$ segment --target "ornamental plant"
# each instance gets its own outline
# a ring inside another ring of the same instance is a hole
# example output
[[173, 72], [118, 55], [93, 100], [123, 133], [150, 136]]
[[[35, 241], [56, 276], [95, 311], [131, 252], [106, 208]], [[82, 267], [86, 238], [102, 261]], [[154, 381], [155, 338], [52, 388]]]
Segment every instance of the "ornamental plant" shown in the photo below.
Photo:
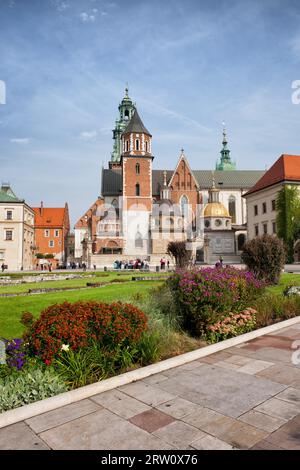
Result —
[[25, 346], [23, 339], [19, 338], [11, 339], [13, 340], [8, 340], [3, 338], [2, 340], [5, 345], [6, 361], [7, 367], [14, 368], [18, 371], [22, 369], [26, 361]]
[[94, 302], [79, 302], [72, 303], [65, 302], [61, 304], [55, 304], [42, 311], [40, 318], [32, 323], [25, 335], [31, 354], [38, 356], [49, 366], [54, 358], [58, 357], [64, 344], [74, 351], [78, 351], [81, 348], [88, 348], [94, 341], [101, 347], [112, 351], [121, 345], [125, 348], [137, 342], [147, 327], [147, 318], [141, 310], [130, 304], [124, 304], [120, 302], [110, 304]]
[[195, 336], [205, 335], [208, 326], [216, 322], [220, 317], [229, 312], [237, 313], [248, 306], [251, 301], [262, 291], [265, 285], [262, 281], [258, 280], [253, 273], [228, 266], [229, 267], [209, 268], [186, 270], [179, 270], [166, 281], [172, 292], [177, 313], [183, 327], [185, 329]]
[[256, 317], [257, 311], [251, 308], [247, 308], [240, 313], [235, 314], [231, 312], [228, 316], [224, 317], [214, 324], [207, 327], [206, 340], [210, 343], [214, 343], [237, 336], [248, 332], [253, 330], [256, 326]]

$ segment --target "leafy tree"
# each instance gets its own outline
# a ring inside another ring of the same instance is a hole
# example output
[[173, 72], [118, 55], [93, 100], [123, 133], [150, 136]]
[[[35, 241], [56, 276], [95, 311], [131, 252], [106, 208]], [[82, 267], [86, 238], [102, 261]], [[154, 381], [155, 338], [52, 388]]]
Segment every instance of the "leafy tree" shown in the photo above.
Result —
[[191, 260], [192, 254], [191, 250], [187, 250], [186, 246], [186, 242], [182, 241], [175, 241], [173, 242], [169, 242], [167, 249], [167, 253], [175, 259], [176, 266], [180, 268], [182, 268], [186, 267], [190, 264]]
[[256, 237], [245, 244], [243, 250], [241, 257], [242, 261], [246, 264], [249, 270], [252, 271], [257, 278], [272, 283], [278, 283], [280, 275], [285, 263], [286, 253], [284, 242], [276, 236], [265, 234], [264, 235]]
[[295, 240], [300, 236], [300, 201], [298, 187], [285, 185], [279, 192], [277, 196], [276, 203], [277, 217], [276, 221], [277, 229], [277, 234], [279, 238], [282, 238], [286, 246], [287, 252], [287, 262], [293, 262], [294, 244]]

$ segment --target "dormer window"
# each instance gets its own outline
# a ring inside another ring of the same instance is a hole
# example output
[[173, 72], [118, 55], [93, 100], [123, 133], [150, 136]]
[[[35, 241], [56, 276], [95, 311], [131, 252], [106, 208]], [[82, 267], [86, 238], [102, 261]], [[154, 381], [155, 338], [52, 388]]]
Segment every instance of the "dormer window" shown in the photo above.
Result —
[[136, 146], [136, 151], [139, 151], [139, 142], [140, 144], [139, 139], [136, 139], [136, 143], [135, 148]]

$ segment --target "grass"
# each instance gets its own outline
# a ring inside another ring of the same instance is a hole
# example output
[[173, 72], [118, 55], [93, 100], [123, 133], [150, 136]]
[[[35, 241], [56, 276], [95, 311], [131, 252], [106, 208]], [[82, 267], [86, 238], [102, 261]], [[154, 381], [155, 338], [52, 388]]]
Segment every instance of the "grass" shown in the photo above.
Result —
[[300, 286], [300, 274], [285, 273], [281, 275], [281, 276], [279, 284], [272, 286], [268, 287], [266, 290], [271, 293], [280, 295], [287, 286], [292, 285], [296, 285]]
[[[8, 285], [0, 286], [0, 294], [9, 293], [11, 294], [16, 293], [26, 293], [30, 289], [55, 288], [60, 288], [69, 287], [73, 288], [86, 287], [87, 282], [110, 282], [116, 280], [116, 281], [121, 280], [119, 281], [131, 280], [131, 276], [143, 276], [143, 273], [131, 271], [127, 273], [107, 272], [108, 273], [98, 272], [84, 273], [84, 277], [80, 279], [58, 280], [52, 281], [48, 281], [36, 282], [12, 285]], [[147, 273], [146, 276], [153, 277], [162, 276], [162, 273], [155, 273]], [[86, 277], [87, 274], [92, 274], [93, 277]]]
[[39, 294], [28, 296], [5, 298], [0, 298], [0, 336], [5, 337], [9, 339], [15, 337], [20, 337], [24, 329], [20, 322], [20, 317], [24, 311], [29, 311], [37, 318], [42, 310], [52, 304], [66, 301], [73, 302], [80, 300], [84, 301], [91, 300], [108, 302], [119, 301], [130, 301], [134, 299], [134, 296], [141, 296], [147, 294], [151, 288], [159, 285], [161, 281], [140, 282], [128, 282], [106, 286], [101, 288], [90, 289], [86, 290]]

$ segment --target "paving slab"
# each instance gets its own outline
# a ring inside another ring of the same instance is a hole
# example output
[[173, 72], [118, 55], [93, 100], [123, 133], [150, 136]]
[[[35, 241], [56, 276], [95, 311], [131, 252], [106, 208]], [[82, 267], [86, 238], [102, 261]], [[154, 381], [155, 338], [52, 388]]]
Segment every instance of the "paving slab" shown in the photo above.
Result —
[[24, 422], [20, 422], [2, 429], [0, 429], [0, 450], [48, 450], [49, 448], [43, 440], [38, 437]]
[[106, 410], [101, 410], [96, 412], [52, 429], [41, 433], [42, 438], [53, 450], [93, 450], [144, 449], [148, 450], [155, 449], [168, 449], [172, 448], [169, 444], [146, 432], [129, 422]]
[[184, 450], [193, 442], [205, 436], [206, 434], [200, 430], [181, 421], [175, 421], [170, 424], [157, 430], [153, 434], [158, 437], [170, 444], [178, 449]]
[[281, 364], [277, 364], [257, 373], [258, 376], [261, 377], [270, 379], [271, 381], [281, 383], [287, 385], [291, 385], [296, 380], [300, 380], [300, 368], [298, 369], [292, 365], [290, 366]]
[[212, 436], [208, 435], [192, 443], [192, 447], [197, 450], [232, 450], [233, 446]]
[[242, 366], [238, 369], [239, 372], [246, 373], [252, 375], [256, 374], [261, 371], [267, 369], [272, 366], [274, 365], [274, 363], [260, 360], [253, 359], [253, 360]]
[[96, 411], [102, 408], [102, 406], [100, 406], [88, 399], [83, 400], [60, 408], [40, 415], [26, 420], [26, 422], [30, 427], [33, 430], [38, 433], [60, 425], [73, 420], [80, 417]]
[[299, 414], [300, 410], [299, 406], [276, 398], [271, 398], [255, 408], [254, 410], [264, 413], [268, 415], [284, 419], [285, 420], [289, 420], [293, 418]]
[[154, 409], [150, 409], [131, 418], [129, 421], [142, 429], [151, 433], [173, 422], [174, 422], [174, 418], [158, 410]]
[[286, 423], [286, 419], [270, 416], [261, 412], [256, 411], [252, 410], [239, 417], [239, 420], [244, 422], [264, 431], [271, 433], [276, 430], [282, 426]]
[[128, 419], [134, 416], [143, 412], [151, 409], [151, 407], [140, 401], [125, 394], [118, 390], [112, 390], [90, 397], [94, 402], [103, 406], [107, 409], [124, 418]]
[[180, 398], [176, 398], [174, 399], [169, 401], [161, 404], [156, 407], [158, 409], [163, 412], [172, 416], [175, 418], [179, 419], [191, 413], [197, 412], [199, 405], [196, 404], [184, 399]]
[[176, 396], [174, 393], [169, 393], [166, 391], [161, 389], [162, 383], [169, 381], [167, 380], [157, 384], [161, 386], [159, 387], [155, 386], [142, 382], [137, 382], [121, 387], [119, 390], [132, 397], [137, 399], [146, 404], [151, 406], [155, 406], [172, 399]]

